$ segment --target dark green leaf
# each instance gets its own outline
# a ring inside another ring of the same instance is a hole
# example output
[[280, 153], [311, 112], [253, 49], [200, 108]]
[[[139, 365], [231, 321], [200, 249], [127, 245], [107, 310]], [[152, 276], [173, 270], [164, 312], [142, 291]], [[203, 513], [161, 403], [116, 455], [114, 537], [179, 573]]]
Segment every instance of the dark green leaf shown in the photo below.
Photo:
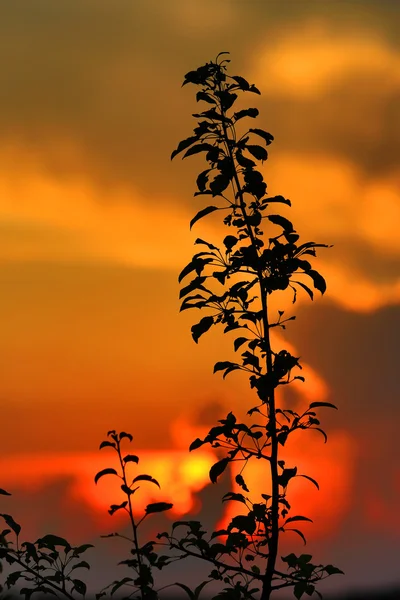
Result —
[[146, 514], [156, 513], [165, 511], [171, 509], [173, 506], [173, 504], [164, 502], [156, 502], [158, 503], [153, 503], [148, 505], [145, 509]]
[[131, 443], [133, 440], [133, 436], [129, 433], [123, 431], [119, 434], [119, 438], [120, 442], [123, 438], [128, 438], [130, 441]]
[[6, 495], [10, 496], [11, 494], [3, 489], [0, 488], [0, 495]]
[[110, 474], [118, 475], [117, 471], [113, 468], [107, 468], [97, 473], [94, 479], [94, 480], [97, 485], [98, 480], [105, 475]]
[[213, 206], [209, 206], [199, 211], [195, 216], [190, 222], [190, 230], [194, 224], [199, 220], [205, 216], [219, 209], [218, 208], [218, 207]]
[[212, 466], [209, 473], [209, 476], [212, 483], [216, 483], [219, 476], [224, 472], [230, 461], [226, 458], [224, 458]]

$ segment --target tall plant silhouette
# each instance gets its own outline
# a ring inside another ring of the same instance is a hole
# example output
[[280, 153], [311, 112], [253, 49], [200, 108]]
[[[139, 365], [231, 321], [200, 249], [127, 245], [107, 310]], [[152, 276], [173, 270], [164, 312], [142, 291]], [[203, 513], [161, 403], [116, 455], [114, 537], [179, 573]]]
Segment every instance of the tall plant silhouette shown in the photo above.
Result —
[[[316, 249], [329, 247], [312, 241], [302, 243], [291, 221], [275, 211], [280, 204], [291, 206], [290, 201], [282, 196], [267, 197], [267, 184], [253, 159], [262, 163], [268, 158], [267, 148], [274, 136], [261, 128], [250, 128], [239, 137], [237, 126], [242, 119], [258, 117], [256, 107], [232, 111], [239, 93], [261, 93], [241, 76], [228, 76], [224, 51], [216, 59], [185, 75], [183, 86], [190, 83], [200, 87], [195, 99], [210, 105], [205, 111], [192, 115], [199, 120], [193, 135], [180, 142], [170, 159], [185, 151], [183, 159], [203, 152], [209, 167], [198, 175], [196, 196], [210, 196], [214, 202], [198, 212], [190, 223], [190, 228], [203, 217], [218, 211], [226, 211], [223, 222], [231, 231], [223, 240], [223, 250], [199, 237], [194, 243], [203, 247], [180, 273], [179, 282], [191, 275], [192, 280], [181, 289], [181, 311], [196, 308], [208, 312], [190, 329], [195, 342], [214, 325], [222, 325], [224, 333], [235, 331], [234, 350], [245, 348], [238, 363], [227, 360], [215, 363], [214, 373], [222, 371], [224, 378], [237, 369], [249, 374], [249, 380], [260, 401], [248, 410], [248, 416], [264, 421], [250, 425], [239, 423], [231, 411], [204, 439], [196, 439], [190, 446], [191, 451], [209, 443], [213, 448], [226, 449], [226, 455], [210, 468], [210, 478], [213, 484], [232, 462], [242, 461], [243, 467], [235, 480], [244, 493], [228, 492], [222, 500], [242, 503], [246, 508], [245, 514], [235, 516], [226, 529], [214, 532], [207, 543], [198, 522], [176, 522], [171, 535], [163, 533], [172, 548], [213, 563], [214, 568], [209, 577], [230, 584], [216, 598], [252, 598], [261, 591], [261, 600], [268, 600], [274, 590], [292, 586], [296, 598], [312, 594], [318, 581], [341, 570], [331, 566], [314, 565], [309, 554], [296, 555], [292, 553], [282, 558], [287, 565], [287, 573], [276, 570], [280, 535], [286, 531], [293, 531], [306, 541], [296, 523], [312, 520], [302, 515], [288, 516], [291, 508], [286, 496], [290, 481], [296, 477], [306, 478], [318, 488], [318, 483], [310, 477], [298, 473], [296, 467], [287, 467], [279, 454], [292, 432], [302, 429], [317, 429], [326, 438], [314, 409], [321, 407], [337, 408], [328, 402], [314, 402], [302, 413], [278, 407], [276, 393], [278, 386], [287, 385], [303, 376], [292, 373], [301, 368], [298, 358], [285, 349], [274, 350], [271, 339], [271, 328], [283, 328], [295, 316], [286, 318], [282, 310], [275, 316], [271, 315], [270, 296], [277, 291], [289, 290], [295, 303], [298, 289], [313, 297], [313, 288], [324, 294], [326, 287], [325, 280], [311, 265], [308, 258], [316, 256]], [[252, 502], [242, 473], [250, 458], [265, 461], [271, 477], [271, 489], [261, 495], [263, 502]], [[175, 527], [187, 526], [187, 536], [180, 540], [174, 534]], [[268, 228], [268, 237], [263, 239], [262, 227]], [[212, 542], [216, 537], [225, 538], [224, 542]], [[253, 564], [255, 559], [261, 559], [261, 566]]]

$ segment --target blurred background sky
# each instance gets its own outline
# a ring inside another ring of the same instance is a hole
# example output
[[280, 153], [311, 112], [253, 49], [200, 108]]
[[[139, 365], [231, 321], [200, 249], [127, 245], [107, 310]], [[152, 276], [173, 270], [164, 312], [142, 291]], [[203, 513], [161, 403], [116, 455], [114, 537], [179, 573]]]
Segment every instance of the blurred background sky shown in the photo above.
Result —
[[[142, 496], [142, 504], [154, 498], [174, 502], [173, 520], [189, 513], [216, 525], [223, 516], [219, 498], [230, 488], [229, 473], [219, 487], [208, 484], [208, 469], [216, 458], [208, 450], [187, 454], [188, 445], [232, 409], [241, 418], [254, 398], [246, 378], [234, 373], [225, 381], [211, 373], [215, 361], [232, 359], [232, 339], [215, 328], [194, 345], [189, 329], [200, 315], [192, 310], [179, 314], [177, 275], [193, 255], [196, 236], [218, 244], [225, 231], [216, 218], [207, 218], [189, 231], [189, 221], [205, 202], [194, 196], [196, 176], [205, 166], [202, 158], [170, 161], [170, 154], [196, 124], [190, 113], [198, 112], [193, 85], [180, 88], [185, 74], [228, 50], [231, 54], [230, 74], [242, 75], [261, 90], [262, 96], [244, 95], [243, 104], [260, 108], [257, 125], [276, 137], [262, 171], [270, 193], [290, 197], [293, 207], [288, 212], [302, 238], [335, 245], [314, 262], [329, 283], [326, 296], [313, 302], [301, 295], [293, 310], [290, 297], [282, 295], [280, 307], [298, 315], [287, 331], [287, 344], [302, 357], [307, 383], [288, 392], [286, 400], [297, 408], [315, 399], [335, 402], [340, 411], [320, 411], [329, 442], [305, 433], [287, 449], [287, 461], [320, 481], [320, 493], [306, 483], [293, 488], [292, 503], [315, 521], [304, 529], [317, 562], [333, 563], [347, 572], [324, 587], [331, 590], [373, 587], [399, 581], [400, 517], [398, 335], [400, 323], [400, 41], [400, 13], [397, 1], [179, 0], [36, 0], [2, 0], [0, 8], [0, 384], [2, 427], [0, 446], [0, 486], [13, 493], [12, 498], [1, 497], [1, 509], [20, 522], [28, 538], [53, 532], [79, 544], [95, 540], [103, 549], [99, 560], [108, 564], [114, 551], [97, 537], [124, 524], [106, 512], [117, 491], [105, 478], [95, 488], [93, 475], [115, 459], [96, 450], [110, 428], [132, 432], [135, 452], [141, 456], [141, 470], [157, 477], [162, 485], [160, 494]], [[302, 551], [301, 541], [288, 540], [287, 549]], [[260, 473], [248, 471], [259, 493]]]

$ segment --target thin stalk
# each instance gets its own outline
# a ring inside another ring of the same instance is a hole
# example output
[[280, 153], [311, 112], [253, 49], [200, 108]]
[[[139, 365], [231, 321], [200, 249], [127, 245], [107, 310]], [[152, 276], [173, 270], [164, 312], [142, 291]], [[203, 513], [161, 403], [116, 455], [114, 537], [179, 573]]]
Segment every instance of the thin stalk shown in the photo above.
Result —
[[[271, 449], [270, 464], [272, 487], [271, 516], [271, 535], [268, 541], [269, 554], [263, 584], [261, 600], [269, 600], [271, 595], [272, 587], [272, 579], [274, 574], [278, 550], [279, 536], [279, 529], [278, 525], [279, 515], [279, 494], [278, 471], [278, 445], [276, 421], [276, 412], [274, 388], [268, 392], [267, 400], [269, 423], [269, 432], [271, 439]], [[266, 353], [266, 369], [268, 373], [272, 373], [273, 366], [269, 327], [267, 299], [267, 294], [263, 288], [264, 276], [261, 269], [257, 264], [256, 268], [262, 305], [262, 317], [264, 333], [264, 341]], [[246, 224], [249, 237], [258, 257], [258, 249], [255, 243], [255, 237], [251, 225], [248, 220], [242, 189], [238, 176], [235, 165], [231, 147], [227, 142], [229, 138], [225, 121], [221, 120], [228, 153], [234, 167], [234, 171], [233, 176], [239, 197], [241, 211]], [[218, 81], [218, 85], [219, 91], [222, 91], [221, 81]], [[225, 115], [222, 106], [220, 103], [221, 114]]]
[[[139, 550], [139, 545], [137, 533], [137, 526], [134, 519], [133, 515], [131, 499], [131, 495], [128, 493], [128, 505], [129, 509], [128, 511], [133, 533], [134, 544], [137, 552], [138, 567], [139, 573], [140, 578], [142, 574], [142, 564], [140, 555]], [[125, 466], [123, 462], [120, 447], [120, 441], [117, 441], [117, 451], [119, 458], [122, 470], [124, 485], [129, 488], [126, 477]], [[144, 594], [142, 585], [140, 585], [140, 596], [142, 600], [144, 600]]]

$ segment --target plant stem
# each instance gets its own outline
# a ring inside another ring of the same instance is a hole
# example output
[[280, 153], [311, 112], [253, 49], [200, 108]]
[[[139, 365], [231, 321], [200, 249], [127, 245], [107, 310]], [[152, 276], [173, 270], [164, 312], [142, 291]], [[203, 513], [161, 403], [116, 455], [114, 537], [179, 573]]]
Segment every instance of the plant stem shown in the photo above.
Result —
[[[143, 576], [142, 575], [142, 564], [139, 549], [139, 545], [137, 533], [137, 526], [134, 519], [133, 515], [131, 499], [131, 495], [127, 493], [128, 497], [129, 515], [133, 533], [134, 543], [137, 553], [139, 577]], [[119, 458], [122, 470], [124, 484], [127, 488], [129, 487], [127, 482], [125, 468], [122, 458], [120, 446], [120, 442], [121, 441], [117, 440], [117, 451]], [[140, 583], [140, 596], [142, 600], [144, 600], [144, 594], [142, 585]]]
[[[278, 471], [278, 446], [276, 420], [275, 395], [273, 386], [268, 392], [268, 396], [266, 400], [269, 422], [269, 434], [271, 438], [271, 449], [270, 464], [272, 488], [271, 515], [271, 535], [268, 541], [269, 554], [263, 584], [261, 600], [270, 600], [272, 588], [272, 580], [274, 573], [278, 550], [279, 534], [278, 522], [279, 518], [279, 494]], [[262, 305], [262, 316], [264, 335], [264, 341], [266, 353], [266, 373], [272, 373], [273, 367], [270, 337], [267, 300], [267, 293], [263, 284], [264, 278], [262, 270], [257, 264], [256, 268]], [[253, 230], [249, 222], [242, 190], [233, 157], [232, 149], [228, 141], [229, 137], [225, 121], [221, 120], [228, 153], [234, 167], [233, 176], [239, 197], [240, 207], [251, 243], [258, 258], [258, 251]], [[221, 81], [217, 81], [220, 93], [222, 90]], [[221, 114], [226, 115], [220, 103]]]

